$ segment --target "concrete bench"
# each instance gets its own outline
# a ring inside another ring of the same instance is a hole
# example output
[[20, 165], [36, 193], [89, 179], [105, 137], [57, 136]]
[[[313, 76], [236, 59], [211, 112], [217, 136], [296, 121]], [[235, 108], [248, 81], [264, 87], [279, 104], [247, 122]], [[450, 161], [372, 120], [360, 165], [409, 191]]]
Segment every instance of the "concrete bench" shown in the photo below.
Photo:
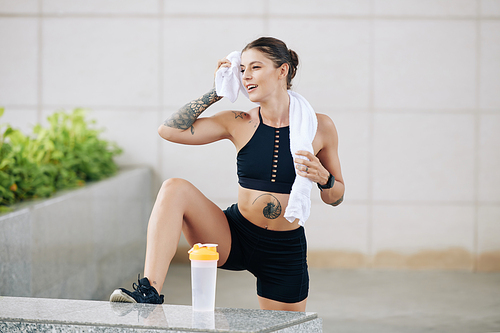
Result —
[[213, 312], [193, 312], [191, 306], [137, 304], [79, 300], [32, 298], [12, 297], [0, 297], [0, 332], [104, 332], [108, 333], [149, 332], [236, 332], [244, 333], [257, 332], [278, 332], [282, 333], [303, 332], [322, 332], [322, 320], [314, 313], [305, 313], [243, 309], [218, 308]]

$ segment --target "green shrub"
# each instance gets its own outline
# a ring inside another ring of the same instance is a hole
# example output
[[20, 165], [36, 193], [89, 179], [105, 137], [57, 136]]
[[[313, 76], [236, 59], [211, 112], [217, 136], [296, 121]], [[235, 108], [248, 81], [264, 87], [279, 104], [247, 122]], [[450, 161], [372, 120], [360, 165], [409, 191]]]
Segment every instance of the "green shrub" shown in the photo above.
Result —
[[[49, 127], [44, 129], [40, 124], [34, 127], [32, 137], [25, 135], [20, 131], [7, 124], [0, 124], [0, 212], [10, 211], [9, 205], [32, 198], [48, 197], [58, 190], [83, 186], [85, 182], [98, 180], [114, 174], [119, 169], [112, 158], [123, 151], [114, 144], [98, 138], [102, 131], [90, 128], [85, 118], [85, 109], [76, 109], [71, 113], [57, 112], [48, 117]], [[0, 108], [0, 118], [3, 114], [5, 109]], [[95, 125], [95, 120], [89, 122]]]

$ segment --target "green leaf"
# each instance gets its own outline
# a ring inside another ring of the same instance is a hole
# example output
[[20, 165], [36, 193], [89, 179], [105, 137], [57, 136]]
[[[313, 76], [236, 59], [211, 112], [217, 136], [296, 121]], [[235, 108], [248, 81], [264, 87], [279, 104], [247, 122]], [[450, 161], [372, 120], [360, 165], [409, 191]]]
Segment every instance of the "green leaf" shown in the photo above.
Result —
[[7, 213], [12, 211], [12, 208], [5, 206], [0, 205], [0, 214]]

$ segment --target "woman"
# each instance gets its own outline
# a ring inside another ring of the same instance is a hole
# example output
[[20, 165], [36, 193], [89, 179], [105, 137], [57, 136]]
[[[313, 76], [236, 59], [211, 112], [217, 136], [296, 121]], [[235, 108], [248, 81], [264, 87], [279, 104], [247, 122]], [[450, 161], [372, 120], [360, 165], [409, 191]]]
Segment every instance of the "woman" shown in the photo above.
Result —
[[[237, 203], [223, 211], [186, 180], [178, 179], [169, 179], [163, 183], [152, 211], [148, 226], [144, 278], [134, 285], [135, 291], [131, 292], [124, 289], [118, 289], [111, 295], [110, 301], [163, 303], [163, 295], [159, 295], [182, 232], [190, 244], [201, 243], [217, 243], [220, 256], [218, 266], [223, 269], [236, 270], [250, 270], [257, 278], [257, 288], [260, 307], [264, 309], [294, 311], [305, 311], [309, 282], [306, 259], [306, 245], [304, 229], [296, 220], [291, 223], [283, 217], [295, 177], [306, 177], [319, 185], [322, 199], [326, 204], [337, 206], [343, 201], [344, 187], [338, 152], [338, 139], [335, 125], [327, 115], [317, 114], [318, 126], [312, 145], [314, 152], [301, 151], [296, 154], [301, 156], [293, 161], [289, 146], [289, 90], [298, 65], [298, 56], [281, 41], [274, 38], [262, 37], [247, 45], [241, 53], [242, 82], [248, 93], [250, 100], [261, 105], [247, 112], [233, 111], [220, 112], [211, 117], [199, 117], [209, 106], [221, 99], [213, 89], [201, 97], [187, 104], [171, 116], [158, 130], [161, 137], [172, 142], [193, 145], [206, 144], [224, 139], [231, 140], [238, 152], [238, 174], [240, 183]], [[218, 62], [217, 69], [232, 65], [226, 58]]]

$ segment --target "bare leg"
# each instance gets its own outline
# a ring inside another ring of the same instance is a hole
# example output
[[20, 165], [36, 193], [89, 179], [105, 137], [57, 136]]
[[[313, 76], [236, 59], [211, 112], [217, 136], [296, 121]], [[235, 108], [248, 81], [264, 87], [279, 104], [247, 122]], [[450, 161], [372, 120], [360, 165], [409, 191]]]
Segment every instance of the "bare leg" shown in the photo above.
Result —
[[303, 301], [295, 303], [284, 303], [265, 298], [258, 296], [259, 303], [261, 310], [265, 310], [292, 311], [305, 312], [307, 299], [304, 299]]
[[198, 242], [205, 243], [217, 243], [220, 256], [219, 266], [225, 263], [229, 254], [231, 243], [231, 235], [227, 220], [222, 210], [202, 194], [199, 190], [186, 180], [174, 178], [164, 182], [159, 192], [150, 217], [147, 234], [147, 244], [144, 274], [148, 279], [153, 287], [160, 293], [171, 261], [177, 249], [182, 230], [186, 238], [191, 245]]

